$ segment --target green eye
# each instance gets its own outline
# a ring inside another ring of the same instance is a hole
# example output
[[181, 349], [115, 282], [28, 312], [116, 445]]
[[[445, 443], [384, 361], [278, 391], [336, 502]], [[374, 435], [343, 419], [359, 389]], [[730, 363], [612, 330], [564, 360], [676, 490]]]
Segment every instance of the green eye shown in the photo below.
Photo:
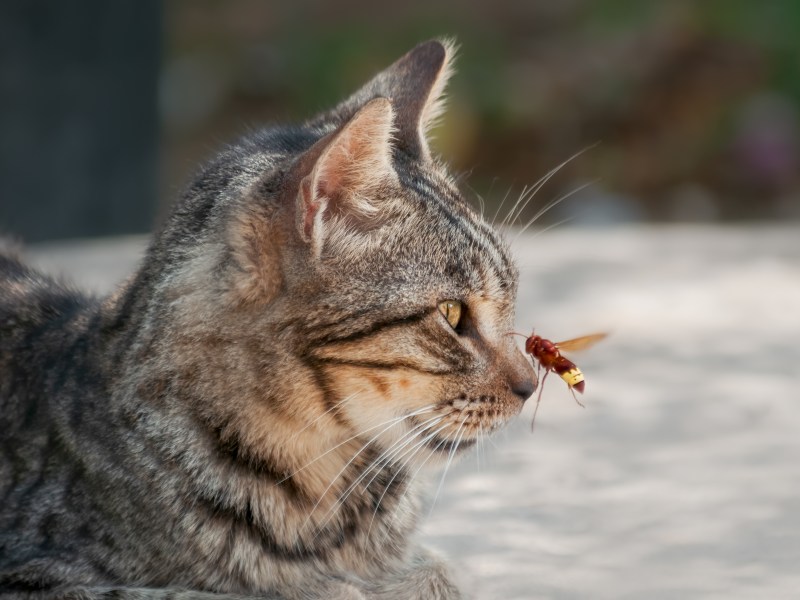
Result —
[[445, 300], [447, 301], [440, 302], [438, 306], [439, 310], [453, 329], [457, 327], [460, 321], [462, 312], [462, 307], [461, 302], [454, 300]]

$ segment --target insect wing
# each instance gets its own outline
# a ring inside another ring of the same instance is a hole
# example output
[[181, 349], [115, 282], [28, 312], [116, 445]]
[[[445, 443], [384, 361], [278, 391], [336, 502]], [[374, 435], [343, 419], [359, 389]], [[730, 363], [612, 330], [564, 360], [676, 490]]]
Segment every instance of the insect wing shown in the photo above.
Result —
[[572, 352], [584, 350], [592, 346], [609, 335], [606, 333], [597, 333], [593, 334], [555, 343], [556, 347], [561, 351]]

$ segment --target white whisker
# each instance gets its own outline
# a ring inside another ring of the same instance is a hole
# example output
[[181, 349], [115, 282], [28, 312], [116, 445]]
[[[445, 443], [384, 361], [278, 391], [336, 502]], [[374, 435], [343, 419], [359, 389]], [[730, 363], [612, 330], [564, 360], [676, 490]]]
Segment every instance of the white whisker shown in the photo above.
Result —
[[[437, 499], [440, 492], [448, 470], [455, 454], [460, 443], [460, 434], [463, 427], [466, 422], [471, 415], [467, 413], [462, 420], [453, 438], [453, 444], [451, 449], [436, 492], [429, 511], [429, 518], [433, 511]], [[467, 433], [465, 429], [463, 433]]]
[[519, 206], [524, 200], [527, 205], [527, 196], [534, 193], [539, 189], [534, 186], [529, 187], [524, 185], [520, 195], [505, 218], [504, 218], [499, 227], [502, 228], [512, 223], [515, 217], [514, 216]]
[[492, 218], [491, 224], [494, 228], [496, 220], [510, 193], [513, 188], [513, 183], [508, 189], [501, 201]]
[[[435, 456], [441, 446], [448, 442], [446, 439], [442, 439], [432, 450], [429, 454], [416, 469], [409, 479], [413, 481], [432, 457]], [[407, 486], [406, 488], [398, 499], [398, 505], [402, 503], [411, 486]], [[432, 434], [429, 438], [432, 438], [433, 435], [437, 435], [449, 425], [449, 423]], [[393, 514], [391, 518], [395, 518]]]
[[541, 235], [549, 231], [566, 223], [573, 221], [576, 217], [573, 215], [560, 220], [546, 227], [539, 230], [533, 235], [528, 239], [535, 239]]
[[435, 405], [429, 405], [414, 412], [398, 417], [393, 418], [368, 428], [346, 439], [312, 460], [277, 482], [279, 484], [284, 482], [307, 468], [331, 452], [351, 441], [362, 436], [366, 433], [391, 422], [391, 425], [377, 434], [377, 437], [397, 423], [409, 417], [421, 414], [434, 410]]
[[[413, 439], [420, 433], [419, 429], [422, 427], [421, 432], [437, 425], [446, 417], [442, 416], [438, 416], [431, 419], [409, 431], [387, 449], [372, 463], [371, 467], [376, 466], [381, 462], [383, 467], [393, 461], [396, 456], [403, 454], [409, 444], [413, 443]], [[368, 488], [381, 472], [378, 470], [364, 487]], [[365, 476], [356, 480], [355, 485], [367, 477]], [[369, 468], [364, 472], [368, 475]]]
[[[379, 498], [367, 531], [367, 539], [373, 523], [379, 509], [381, 503], [393, 482], [400, 473], [404, 471], [406, 466], [411, 462], [419, 451], [419, 448], [433, 439], [441, 431], [446, 428], [446, 425], [440, 429], [429, 434], [424, 438], [408, 450], [402, 455], [401, 459], [405, 458], [400, 466], [390, 480]], [[432, 457], [432, 453], [423, 462], [423, 464]]]
[[480, 211], [480, 216], [482, 220], [484, 218], [485, 206], [484, 198], [473, 187], [468, 184], [465, 184], [475, 196], [478, 200]]
[[516, 209], [525, 194], [523, 194], [512, 209], [512, 210], [506, 218], [501, 224], [501, 227], [513, 224], [519, 217], [535, 194], [556, 174], [565, 166], [573, 160], [589, 150], [597, 146], [597, 142], [580, 150], [569, 157], [561, 163], [552, 169], [528, 190], [527, 198], [523, 204]]
[[560, 167], [548, 173], [535, 184], [527, 189], [527, 191], [522, 195], [518, 201], [517, 206], [513, 207], [511, 212], [507, 216], [507, 220], [504, 220], [502, 226], [512, 226], [522, 213], [533, 198], [544, 185], [559, 171]]
[[[381, 453], [377, 458], [370, 463], [337, 499], [328, 511], [323, 517], [323, 521], [318, 527], [318, 534], [333, 517], [338, 507], [342, 506], [360, 483], [370, 475], [375, 467], [378, 467], [380, 463], [384, 463], [381, 468], [391, 460], [390, 455], [394, 456], [397, 451], [395, 448], [399, 443], [401, 452], [412, 440], [415, 435], [414, 431], [423, 426], [427, 428], [437, 425], [445, 416], [439, 416], [431, 419], [413, 429], [405, 434], [398, 440]], [[380, 473], [379, 468], [364, 488], [367, 489]]]
[[[384, 433], [401, 421], [421, 413], [433, 410], [434, 406], [430, 405], [401, 417], [389, 420], [390, 424], [379, 432], [368, 441], [354, 454], [334, 477], [326, 488], [322, 493], [309, 514], [301, 529], [305, 529], [310, 521], [313, 514], [327, 493], [343, 473], [364, 450]], [[316, 462], [320, 457], [311, 462]], [[374, 429], [375, 427], [369, 428]]]
[[[438, 425], [445, 417], [441, 416], [429, 420], [403, 435], [402, 437], [379, 455], [350, 486], [346, 491], [346, 495], [352, 494], [353, 489], [371, 473], [373, 467], [377, 466], [382, 463], [381, 467], [385, 466], [406, 449], [409, 444], [413, 443], [413, 439], [419, 432], [417, 430], [424, 425], [422, 431]], [[369, 486], [381, 472], [378, 469], [370, 480], [364, 487], [366, 490]], [[342, 501], [347, 498], [344, 496], [339, 498]]]
[[511, 244], [515, 243], [519, 238], [533, 223], [550, 210], [565, 200], [594, 184], [598, 180], [592, 180], [563, 195], [555, 200], [547, 204], [534, 215], [517, 234]]
[[353, 394], [344, 398], [332, 406], [297, 432], [298, 435], [303, 432], [307, 429], [312, 426], [325, 416], [334, 411], [349, 401], [357, 396], [357, 394]]

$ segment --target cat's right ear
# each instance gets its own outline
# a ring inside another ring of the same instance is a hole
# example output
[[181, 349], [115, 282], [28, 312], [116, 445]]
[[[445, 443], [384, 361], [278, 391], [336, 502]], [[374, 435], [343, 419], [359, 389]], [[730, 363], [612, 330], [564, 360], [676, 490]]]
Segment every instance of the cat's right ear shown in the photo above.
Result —
[[375, 222], [379, 208], [376, 201], [381, 194], [397, 183], [397, 177], [392, 165], [392, 144], [394, 113], [391, 102], [385, 98], [376, 98], [368, 103], [340, 128], [317, 142], [297, 163], [295, 177], [299, 182], [296, 204], [296, 228], [302, 240], [310, 244], [315, 256], [319, 256], [327, 238], [339, 231], [369, 227]]

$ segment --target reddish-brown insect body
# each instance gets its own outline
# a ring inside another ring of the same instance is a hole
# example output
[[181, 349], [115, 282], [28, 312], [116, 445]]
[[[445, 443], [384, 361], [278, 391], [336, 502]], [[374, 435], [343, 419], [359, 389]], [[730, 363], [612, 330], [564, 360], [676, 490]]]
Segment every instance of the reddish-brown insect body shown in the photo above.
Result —
[[585, 382], [582, 374], [575, 364], [560, 353], [560, 345], [538, 335], [532, 334], [526, 340], [525, 349], [538, 364], [538, 368], [545, 370], [545, 378], [548, 372], [553, 371], [563, 378], [570, 389], [574, 389], [583, 394], [585, 387]]
[[579, 405], [583, 406], [575, 394], [575, 389], [580, 393], [584, 392], [585, 386], [584, 375], [575, 364], [561, 354], [561, 350], [568, 351], [575, 351], [585, 349], [606, 337], [606, 333], [594, 334], [556, 343], [532, 333], [525, 341], [525, 352], [531, 355], [531, 359], [537, 367], [537, 375], [543, 370], [544, 374], [540, 381], [540, 387], [532, 423], [532, 428], [541, 397], [544, 383], [550, 372], [555, 372], [565, 381], [575, 400]]

